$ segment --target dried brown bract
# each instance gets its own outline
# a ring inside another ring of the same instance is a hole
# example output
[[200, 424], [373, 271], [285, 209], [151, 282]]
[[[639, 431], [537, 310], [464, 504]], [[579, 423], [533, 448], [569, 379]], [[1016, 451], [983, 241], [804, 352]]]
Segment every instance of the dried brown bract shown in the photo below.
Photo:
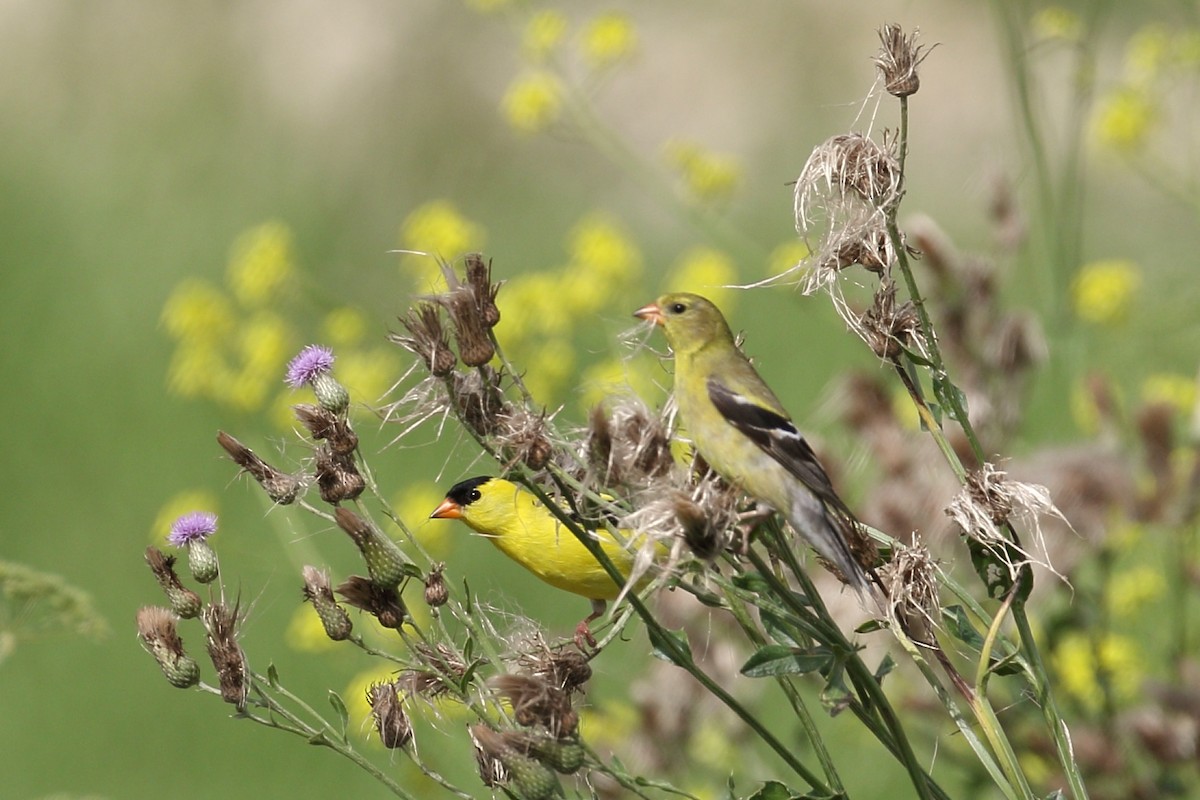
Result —
[[155, 578], [164, 592], [171, 606], [172, 611], [181, 618], [188, 619], [196, 617], [200, 612], [202, 601], [198, 594], [183, 585], [174, 569], [176, 559], [151, 546], [145, 551], [145, 558]]
[[549, 428], [545, 413], [535, 414], [518, 407], [508, 407], [499, 413], [496, 419], [496, 440], [504, 453], [514, 459], [522, 462], [532, 470], [541, 470], [549, 463], [554, 453], [554, 448], [548, 437]]
[[293, 476], [282, 472], [268, 464], [234, 437], [220, 430], [217, 436], [218, 442], [238, 465], [261, 485], [273, 502], [283, 505], [291, 504], [295, 499], [300, 487], [300, 481]]
[[495, 327], [500, 321], [500, 312], [496, 304], [496, 298], [500, 287], [500, 283], [492, 283], [491, 276], [491, 259], [485, 261], [483, 255], [479, 253], [469, 253], [465, 258], [467, 284], [473, 292], [481, 319], [486, 327], [491, 328]]
[[293, 411], [297, 418], [309, 432], [313, 439], [326, 441], [331, 452], [340, 456], [349, 456], [357, 449], [358, 439], [348, 420], [322, 407], [308, 404], [298, 404], [293, 406]]
[[434, 609], [445, 605], [449, 598], [449, 594], [444, 574], [445, 563], [440, 562], [432, 566], [425, 580], [424, 591], [424, 599], [427, 605]]
[[487, 365], [477, 370], [465, 373], [456, 372], [452, 374], [453, 384], [451, 395], [458, 416], [468, 427], [480, 436], [491, 436], [499, 432], [499, 416], [508, 409], [499, 387], [499, 375]]
[[381, 743], [389, 749], [400, 749], [411, 741], [413, 733], [412, 725], [403, 707], [395, 683], [375, 683], [367, 690], [367, 699]]
[[521, 667], [534, 677], [541, 679], [566, 692], [581, 691], [583, 686], [592, 676], [592, 669], [589, 664], [589, 659], [577, 650], [569, 649], [560, 649], [552, 650], [546, 647], [543, 652], [522, 654], [519, 660]]
[[[875, 293], [873, 305], [860, 317], [860, 325], [863, 332], [863, 338], [879, 358], [890, 360], [899, 358], [904, 349], [912, 347], [914, 342], [922, 343], [920, 320], [913, 304], [909, 301], [896, 305], [897, 285], [887, 280]], [[918, 350], [924, 350], [923, 345], [918, 344]]]
[[406, 608], [395, 586], [381, 586], [375, 583], [371, 579], [360, 576], [351, 576], [334, 590], [341, 596], [347, 604], [373, 615], [384, 628], [400, 629], [407, 615]]
[[493, 677], [487, 684], [511, 701], [516, 722], [525, 726], [542, 726], [558, 739], [575, 734], [578, 724], [578, 716], [571, 706], [570, 694], [540, 678], [526, 675], [508, 674]]
[[897, 541], [891, 561], [880, 569], [880, 577], [888, 598], [887, 613], [892, 625], [903, 631], [908, 638], [917, 643], [928, 646], [935, 646], [934, 630], [937, 626], [940, 613], [935, 561], [929, 551], [914, 533], [911, 546], [905, 546]]
[[182, 641], [177, 632], [178, 617], [167, 609], [153, 606], [139, 608], [136, 617], [138, 636], [143, 646], [157, 661], [164, 675], [172, 685], [178, 688], [188, 688], [197, 684], [200, 676], [198, 664], [185, 652]]
[[236, 706], [239, 711], [244, 710], [250, 686], [250, 674], [245, 654], [237, 640], [238, 609], [236, 605], [231, 608], [219, 601], [206, 608], [201, 618], [207, 631], [207, 650], [218, 675], [221, 696], [227, 702]]
[[477, 367], [489, 363], [495, 354], [495, 349], [490, 337], [489, 328], [485, 323], [473, 290], [468, 285], [460, 285], [438, 296], [437, 300], [446, 310], [453, 325], [460, 358], [466, 366]]
[[457, 357], [450, 347], [448, 335], [443, 328], [438, 306], [424, 301], [409, 309], [405, 315], [399, 318], [400, 323], [408, 331], [409, 337], [391, 332], [388, 337], [390, 341], [403, 347], [421, 358], [432, 375], [442, 378], [452, 372], [457, 363]]
[[886, 91], [896, 97], [907, 97], [917, 92], [920, 84], [917, 68], [928, 55], [928, 49], [915, 43], [919, 35], [919, 30], [914, 30], [912, 34], [905, 36], [900, 24], [890, 23], [882, 28], [879, 32], [881, 47], [880, 53], [874, 60], [884, 80]]
[[326, 502], [335, 505], [343, 501], [356, 499], [365, 488], [365, 481], [350, 457], [333, 453], [328, 446], [320, 446], [315, 453], [315, 476], [321, 498]]

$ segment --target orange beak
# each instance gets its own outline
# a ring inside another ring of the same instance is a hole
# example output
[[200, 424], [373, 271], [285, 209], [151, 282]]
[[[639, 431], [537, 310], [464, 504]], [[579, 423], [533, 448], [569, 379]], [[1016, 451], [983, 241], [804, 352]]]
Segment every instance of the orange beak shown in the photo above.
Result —
[[461, 519], [462, 515], [461, 510], [461, 506], [453, 500], [447, 497], [441, 503], [430, 515], [430, 518], [445, 519]]
[[655, 325], [663, 325], [665, 321], [662, 311], [656, 303], [650, 303], [636, 310], [633, 314], [634, 316], [652, 323]]

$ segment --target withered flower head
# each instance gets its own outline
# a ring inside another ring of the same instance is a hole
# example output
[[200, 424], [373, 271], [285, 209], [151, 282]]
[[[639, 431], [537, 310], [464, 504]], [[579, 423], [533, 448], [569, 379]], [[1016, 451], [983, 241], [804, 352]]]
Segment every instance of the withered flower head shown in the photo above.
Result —
[[920, 84], [917, 68], [928, 55], [928, 49], [915, 44], [920, 32], [916, 29], [911, 35], [905, 36], [900, 24], [890, 23], [879, 31], [881, 46], [880, 54], [875, 58], [875, 63], [883, 77], [886, 91], [896, 97], [907, 97], [917, 92]]
[[382, 745], [390, 749], [398, 749], [404, 747], [412, 738], [413, 733], [412, 726], [399, 698], [395, 684], [388, 682], [374, 684], [367, 690], [367, 698]]
[[500, 312], [495, 301], [500, 287], [500, 283], [493, 284], [491, 278], [491, 260], [484, 261], [483, 255], [479, 253], [471, 253], [466, 255], [466, 272], [467, 284], [472, 289], [481, 318], [485, 326], [489, 328], [495, 327], [500, 320]]
[[326, 573], [312, 566], [306, 566], [302, 570], [304, 584], [303, 593], [304, 599], [312, 604], [328, 637], [335, 642], [347, 639], [352, 631], [352, 623], [347, 613], [336, 602]]
[[541, 725], [556, 737], [561, 738], [573, 735], [578, 727], [578, 714], [572, 709], [569, 693], [540, 678], [526, 675], [508, 674], [493, 677], [487, 683], [512, 703], [515, 721], [525, 726]]
[[914, 533], [912, 546], [905, 546], [897, 541], [892, 560], [879, 571], [888, 599], [887, 613], [892, 625], [916, 643], [929, 646], [935, 646], [934, 632], [940, 612], [935, 562], [931, 554]]
[[432, 608], [437, 608], [445, 604], [449, 598], [448, 589], [444, 575], [445, 563], [440, 562], [432, 566], [425, 580], [424, 601]]
[[663, 418], [650, 412], [642, 400], [635, 397], [622, 397], [612, 403], [609, 409], [595, 408], [591, 414], [587, 444], [588, 458], [598, 473], [602, 483], [643, 486], [669, 473], [675, 464], [670, 449], [670, 437]]
[[295, 404], [292, 411], [315, 440], [325, 440], [334, 454], [348, 456], [357, 448], [358, 438], [351, 427], [348, 420], [322, 407], [309, 404]]
[[916, 341], [919, 350], [924, 350], [919, 318], [911, 301], [896, 305], [897, 284], [886, 280], [875, 293], [873, 304], [859, 319], [864, 339], [878, 357], [889, 360], [899, 358], [904, 347], [911, 347]]
[[231, 608], [222, 603], [214, 603], [203, 611], [202, 620], [207, 632], [207, 650], [218, 674], [221, 696], [227, 702], [236, 706], [239, 711], [244, 710], [250, 685], [249, 670], [245, 655], [237, 640], [238, 609], [236, 605]]
[[684, 493], [678, 493], [673, 499], [673, 511], [686, 543], [696, 557], [705, 560], [713, 559], [724, 550], [724, 539], [721, 533], [713, 524], [712, 518], [703, 508]]
[[328, 446], [323, 445], [315, 451], [315, 476], [321, 498], [326, 502], [335, 505], [345, 500], [351, 500], [359, 496], [365, 488], [365, 481], [350, 457], [332, 452]]
[[487, 364], [496, 353], [474, 292], [470, 286], [461, 284], [436, 297], [437, 301], [446, 309], [453, 325], [460, 358], [465, 365], [475, 367]]
[[566, 692], [581, 691], [584, 684], [592, 677], [593, 671], [589, 664], [589, 659], [577, 650], [564, 648], [552, 650], [546, 647], [543, 652], [521, 654], [519, 661], [521, 667], [534, 677], [542, 680]]
[[225, 432], [219, 431], [217, 437], [218, 442], [238, 465], [246, 472], [252, 475], [267, 493], [273, 502], [282, 505], [291, 504], [295, 499], [301, 484], [295, 477], [281, 472], [268, 464], [238, 440]]
[[375, 616], [381, 625], [386, 628], [399, 629], [407, 616], [406, 609], [395, 586], [380, 586], [370, 579], [360, 576], [351, 576], [334, 590], [350, 605]]
[[503, 450], [513, 458], [522, 461], [532, 470], [540, 470], [546, 466], [553, 454], [553, 448], [546, 434], [547, 428], [545, 413], [536, 415], [520, 408], [507, 408], [496, 417], [497, 431], [497, 441]]
[[440, 696], [448, 692], [450, 688], [443, 677], [438, 673], [430, 670], [407, 669], [399, 673], [394, 683], [397, 690], [409, 696], [413, 695], [431, 698]]
[[[496, 753], [499, 748], [498, 741], [491, 736], [500, 736], [484, 724], [477, 724], [470, 729], [470, 735], [476, 758], [478, 774], [485, 787], [493, 788], [508, 784], [510, 777], [507, 769]], [[490, 746], [487, 750], [478, 737], [477, 733], [483, 733], [485, 739]]]
[[187, 688], [197, 684], [200, 676], [198, 664], [184, 651], [183, 644], [177, 632], [177, 618], [170, 610], [159, 607], [149, 606], [138, 609], [136, 619], [139, 639], [145, 649], [153, 655], [168, 681], [177, 688]]
[[456, 412], [463, 423], [480, 436], [490, 436], [496, 434], [499, 428], [498, 420], [500, 415], [508, 410], [499, 385], [499, 375], [490, 366], [485, 366], [467, 373], [454, 372], [452, 376], [453, 382], [452, 396]]
[[388, 337], [390, 341], [403, 347], [421, 358], [432, 375], [443, 378], [455, 369], [457, 358], [450, 346], [448, 336], [443, 328], [438, 306], [424, 301], [409, 309], [405, 315], [398, 320], [408, 332], [409, 336], [392, 333]]
[[413, 650], [418, 656], [422, 662], [431, 667], [432, 671], [456, 681], [460, 680], [466, 673], [467, 665], [462, 655], [443, 643], [433, 646], [419, 642], [413, 644]]
[[382, 586], [396, 586], [408, 573], [409, 560], [392, 539], [380, 531], [372, 524], [348, 508], [338, 507], [334, 514], [337, 523], [352, 539], [362, 554], [372, 581]]
[[183, 585], [174, 569], [175, 560], [174, 556], [169, 556], [152, 546], [145, 551], [145, 559], [155, 577], [170, 603], [172, 611], [181, 618], [188, 619], [196, 617], [199, 613], [202, 605], [201, 597]]

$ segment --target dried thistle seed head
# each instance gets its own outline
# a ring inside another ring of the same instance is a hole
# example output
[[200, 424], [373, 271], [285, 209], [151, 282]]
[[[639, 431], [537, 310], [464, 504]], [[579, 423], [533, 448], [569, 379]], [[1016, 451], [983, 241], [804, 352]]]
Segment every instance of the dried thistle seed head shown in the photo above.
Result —
[[235, 462], [246, 472], [252, 475], [267, 493], [273, 502], [282, 505], [290, 504], [295, 500], [301, 484], [295, 477], [281, 472], [268, 464], [238, 440], [223, 431], [218, 431], [217, 441]]
[[433, 608], [437, 608], [445, 605], [449, 598], [448, 589], [444, 576], [445, 564], [439, 562], [430, 569], [425, 581], [424, 597], [426, 604]]
[[343, 501], [356, 499], [365, 488], [365, 480], [358, 471], [352, 459], [346, 456], [333, 453], [327, 445], [323, 445], [315, 452], [315, 476], [321, 498], [326, 502], [335, 505]]
[[422, 643], [414, 643], [413, 650], [421, 661], [437, 673], [447, 676], [456, 681], [460, 680], [466, 673], [467, 665], [461, 654], [444, 644], [433, 646]]
[[490, 766], [490, 760], [498, 760], [508, 774], [506, 784], [515, 795], [522, 800], [545, 800], [562, 795], [562, 788], [554, 772], [524, 751], [526, 737], [516, 731], [498, 732], [482, 724], [471, 727], [472, 739], [476, 746], [481, 778], [486, 782], [495, 777], [495, 772]]
[[174, 569], [175, 560], [174, 556], [169, 556], [152, 546], [145, 551], [145, 559], [171, 606], [172, 611], [181, 618], [187, 619], [194, 618], [198, 615], [202, 606], [202, 601], [198, 594], [183, 585]]
[[884, 281], [875, 293], [872, 306], [859, 318], [864, 340], [881, 359], [894, 359], [900, 356], [904, 348], [921, 339], [920, 320], [912, 303], [907, 301], [897, 306], [895, 301], [897, 288], [891, 281]]
[[460, 358], [465, 365], [473, 367], [481, 366], [490, 362], [496, 352], [476, 301], [475, 294], [469, 286], [460, 285], [437, 297], [438, 301], [447, 311], [453, 325]]
[[[496, 733], [482, 723], [471, 727], [469, 731], [476, 759], [478, 773], [484, 785], [490, 788], [498, 787], [509, 783], [510, 776], [507, 769], [496, 754], [498, 748], [497, 739], [493, 739], [490, 735]], [[483, 734], [484, 738], [489, 743], [490, 747], [486, 749], [480, 741], [479, 734]]]
[[358, 439], [348, 420], [322, 407], [309, 404], [295, 404], [292, 411], [315, 440], [325, 440], [332, 452], [338, 455], [349, 456], [357, 448]]
[[139, 608], [136, 618], [139, 639], [143, 646], [156, 660], [169, 683], [178, 688], [188, 688], [198, 683], [200, 675], [198, 664], [185, 652], [182, 641], [177, 632], [178, 617], [166, 608], [150, 606]]
[[489, 328], [495, 327], [500, 320], [500, 312], [495, 301], [500, 287], [499, 283], [493, 284], [491, 278], [491, 260], [484, 261], [483, 255], [479, 253], [471, 253], [466, 256], [466, 272], [467, 284], [472, 290], [480, 316], [485, 326]]
[[875, 58], [875, 63], [883, 77], [886, 91], [896, 97], [907, 97], [917, 92], [920, 84], [917, 68], [928, 55], [928, 50], [923, 46], [915, 45], [920, 31], [915, 29], [912, 34], [906, 37], [900, 25], [891, 22], [879, 31], [881, 46], [880, 54]]
[[465, 373], [455, 372], [451, 377], [454, 387], [452, 394], [456, 412], [463, 423], [480, 436], [492, 436], [499, 431], [499, 416], [508, 409], [501, 392], [497, 373], [486, 365], [477, 370]]
[[518, 662], [529, 674], [544, 681], [566, 692], [581, 691], [584, 684], [591, 678], [593, 673], [588, 658], [576, 650], [568, 649], [551, 650], [546, 647], [542, 652], [522, 654]]
[[914, 532], [912, 546], [906, 546], [897, 542], [892, 560], [879, 571], [888, 599], [887, 615], [891, 623], [913, 641], [926, 646], [936, 646], [934, 630], [937, 626], [940, 612], [935, 562], [931, 554]]
[[335, 521], [351, 538], [362, 554], [372, 581], [384, 587], [395, 587], [406, 577], [409, 560], [392, 539], [381, 532], [372, 524], [348, 508], [338, 507], [334, 512]]
[[397, 690], [408, 696], [418, 696], [433, 698], [443, 695], [449, 691], [449, 687], [445, 680], [439, 673], [429, 670], [421, 670], [409, 669], [401, 672], [397, 677], [394, 683]]
[[403, 347], [421, 358], [432, 375], [442, 378], [452, 372], [457, 363], [457, 358], [450, 346], [448, 336], [443, 328], [438, 306], [428, 302], [422, 302], [411, 308], [399, 320], [410, 336], [404, 336], [393, 333], [389, 334], [389, 340]]
[[207, 651], [218, 674], [221, 696], [225, 701], [236, 706], [239, 711], [244, 710], [250, 686], [249, 670], [245, 655], [237, 640], [238, 610], [236, 605], [231, 608], [218, 601], [204, 610], [202, 620], [207, 632]]
[[705, 560], [713, 559], [724, 550], [724, 540], [720, 531], [715, 528], [710, 517], [701, 506], [685, 494], [679, 493], [673, 499], [672, 504], [675, 517], [680, 527], [685, 542], [696, 557]]
[[334, 641], [342, 641], [348, 638], [352, 631], [352, 623], [347, 613], [336, 602], [326, 573], [312, 566], [305, 565], [302, 572], [304, 583], [303, 594], [305, 601], [310, 602], [317, 614], [328, 637]]
[[600, 472], [603, 481], [607, 483], [611, 477], [615, 482], [619, 482], [619, 476], [611, 476], [613, 446], [612, 433], [607, 412], [603, 406], [598, 404], [592, 408], [589, 417], [585, 448], [588, 464], [594, 469]]
[[389, 749], [398, 749], [404, 747], [412, 738], [413, 733], [412, 726], [399, 698], [396, 687], [392, 682], [374, 684], [367, 690], [367, 699], [381, 743]]
[[545, 412], [536, 415], [519, 407], [508, 407], [498, 414], [496, 420], [496, 440], [507, 456], [522, 461], [532, 470], [540, 470], [548, 464], [554, 452], [553, 447], [547, 435], [548, 429]]
[[508, 674], [492, 677], [487, 684], [511, 702], [515, 720], [525, 726], [541, 725], [559, 739], [574, 734], [578, 725], [578, 714], [571, 708], [570, 694], [540, 678], [526, 675]]
[[370, 579], [360, 576], [351, 576], [334, 590], [343, 597], [346, 603], [376, 617], [383, 627], [399, 630], [408, 614], [395, 586], [388, 587], [378, 585]]

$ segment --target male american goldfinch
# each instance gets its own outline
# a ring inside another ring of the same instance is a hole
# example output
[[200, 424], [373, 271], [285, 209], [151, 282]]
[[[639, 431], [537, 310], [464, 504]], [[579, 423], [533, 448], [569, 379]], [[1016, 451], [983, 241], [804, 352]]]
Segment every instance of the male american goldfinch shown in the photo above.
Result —
[[661, 327], [674, 354], [675, 367], [674, 392], [680, 418], [697, 451], [717, 473], [752, 496], [772, 506], [859, 592], [870, 591], [867, 574], [854, 556], [849, 543], [860, 538], [855, 518], [833, 489], [829, 477], [781, 404], [737, 346], [724, 316], [709, 300], [691, 293], [670, 293], [637, 310], [634, 315]]
[[[431, 518], [461, 520], [476, 532], [488, 538], [500, 551], [547, 583], [591, 600], [593, 612], [576, 627], [575, 642], [595, 645], [588, 624], [603, 614], [608, 600], [615, 600], [623, 589], [584, 546], [536, 496], [512, 482], [496, 477], [481, 476], [462, 481], [451, 488], [442, 502], [431, 514]], [[631, 531], [623, 531], [626, 542], [618, 541], [609, 530], [589, 531], [621, 574], [628, 577], [632, 570], [639, 537]], [[653, 577], [646, 574], [639, 579], [633, 588], [640, 591]]]

